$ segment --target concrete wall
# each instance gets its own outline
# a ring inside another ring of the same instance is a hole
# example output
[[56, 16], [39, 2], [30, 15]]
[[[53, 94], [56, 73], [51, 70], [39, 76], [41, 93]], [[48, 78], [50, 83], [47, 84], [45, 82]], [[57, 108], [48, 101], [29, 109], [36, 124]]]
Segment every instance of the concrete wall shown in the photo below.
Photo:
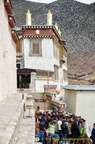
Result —
[[10, 96], [15, 93], [17, 89], [16, 88], [16, 46], [14, 40], [12, 39], [10, 26], [9, 26], [8, 22], [8, 18], [7, 13], [4, 6], [4, 1], [2, 0], [0, 2], [0, 16], [1, 20], [0, 25], [0, 101], [9, 96]]
[[76, 109], [77, 97], [77, 92], [76, 91], [66, 90], [65, 90], [64, 103], [65, 101], [67, 108], [66, 106], [66, 111], [72, 113], [76, 114], [74, 113], [76, 113]]
[[95, 109], [95, 91], [79, 91], [69, 90], [65, 90], [65, 95], [64, 102], [66, 102], [67, 108], [66, 110], [71, 113], [74, 113], [75, 115], [80, 116], [87, 120], [87, 122], [90, 126], [94, 125], [92, 124], [95, 123], [95, 115], [94, 117]]
[[53, 53], [53, 40], [51, 39], [42, 39], [42, 55], [41, 57], [37, 57], [29, 56], [29, 53], [30, 43], [29, 39], [23, 39], [23, 45], [24, 61], [24, 68], [38, 69], [47, 70], [54, 71], [54, 65], [60, 66], [59, 65], [59, 60], [55, 59]]

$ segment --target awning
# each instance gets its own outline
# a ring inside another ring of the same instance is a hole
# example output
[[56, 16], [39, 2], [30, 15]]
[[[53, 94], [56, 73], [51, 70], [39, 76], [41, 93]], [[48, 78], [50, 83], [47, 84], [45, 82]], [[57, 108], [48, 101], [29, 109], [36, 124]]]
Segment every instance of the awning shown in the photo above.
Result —
[[33, 69], [17, 69], [17, 75], [30, 75], [31, 71], [32, 72], [45, 73], [49, 73], [47, 72], [51, 73], [55, 73], [52, 71], [45, 70]]
[[17, 75], [30, 75], [31, 72], [36, 72], [36, 70], [34, 69], [17, 69]]

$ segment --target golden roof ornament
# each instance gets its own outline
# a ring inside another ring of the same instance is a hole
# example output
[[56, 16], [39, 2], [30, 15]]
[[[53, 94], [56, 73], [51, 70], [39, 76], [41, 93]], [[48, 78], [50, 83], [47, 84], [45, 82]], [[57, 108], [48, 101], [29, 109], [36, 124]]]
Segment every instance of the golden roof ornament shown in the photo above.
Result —
[[55, 27], [58, 31], [58, 25], [56, 21], [55, 26]]
[[50, 10], [49, 10], [47, 14], [47, 25], [52, 25], [52, 14]]
[[58, 29], [59, 34], [61, 37], [61, 31], [62, 30]]
[[26, 14], [26, 25], [31, 25], [31, 17], [32, 13], [31, 15], [30, 10], [28, 10]]

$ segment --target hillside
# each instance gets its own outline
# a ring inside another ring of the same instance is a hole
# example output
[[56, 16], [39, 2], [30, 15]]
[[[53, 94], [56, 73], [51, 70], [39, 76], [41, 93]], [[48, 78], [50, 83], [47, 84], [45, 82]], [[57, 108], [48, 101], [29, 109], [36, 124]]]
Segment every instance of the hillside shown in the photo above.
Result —
[[72, 0], [58, 0], [52, 3], [48, 4], [46, 4], [31, 2], [23, 0], [12, 0], [12, 2], [14, 9], [14, 13], [16, 20], [16, 24], [17, 26], [24, 25], [25, 23], [25, 14], [29, 8], [32, 14], [32, 24], [46, 24], [46, 15], [49, 9], [50, 9], [53, 15], [53, 25], [56, 21], [57, 22], [62, 32], [62, 40], [63, 38], [66, 42], [66, 43], [68, 50], [68, 73], [71, 74], [81, 75], [85, 73], [85, 74], [91, 72], [91, 73], [95, 71], [95, 63], [94, 65], [95, 57], [95, 3], [94, 3], [90, 5], [85, 4]]

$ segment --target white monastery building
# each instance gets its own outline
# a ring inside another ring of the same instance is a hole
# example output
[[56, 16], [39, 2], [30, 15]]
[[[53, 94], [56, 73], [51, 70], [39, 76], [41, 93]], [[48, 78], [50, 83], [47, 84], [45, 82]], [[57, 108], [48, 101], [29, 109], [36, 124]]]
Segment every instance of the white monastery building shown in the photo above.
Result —
[[11, 29], [15, 27], [15, 22], [14, 18], [12, 14], [12, 5], [10, 0], [0, 0], [0, 20], [1, 18], [0, 26], [0, 102], [9, 96], [13, 95], [17, 90], [16, 69], [16, 44], [18, 40], [16, 33]]
[[47, 16], [47, 24], [45, 25], [32, 25], [31, 16], [31, 14], [29, 10], [28, 11], [26, 14], [26, 25], [22, 25], [20, 30], [17, 31], [19, 35], [20, 40], [17, 46], [17, 63], [18, 71], [17, 69], [18, 79], [18, 88], [28, 88], [34, 91], [43, 92], [44, 90], [44, 86], [50, 87], [54, 87], [54, 86], [58, 89], [56, 90], [60, 90], [63, 85], [67, 85], [68, 84], [67, 75], [67, 50], [65, 44], [65, 43], [61, 38], [61, 33], [58, 27], [57, 22], [53, 27], [52, 22], [52, 15], [49, 9]]

